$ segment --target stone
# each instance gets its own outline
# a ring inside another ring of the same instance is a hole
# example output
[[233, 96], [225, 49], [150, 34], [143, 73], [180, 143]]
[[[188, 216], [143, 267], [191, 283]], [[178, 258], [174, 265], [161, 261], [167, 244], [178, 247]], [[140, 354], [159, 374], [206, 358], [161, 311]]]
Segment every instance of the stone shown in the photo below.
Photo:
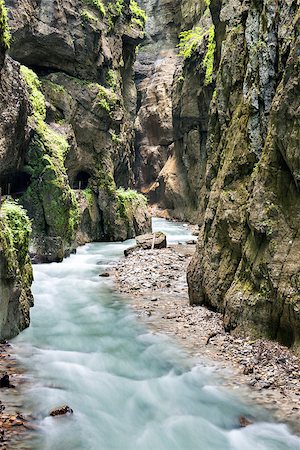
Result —
[[239, 423], [241, 427], [246, 427], [254, 423], [249, 419], [243, 416], [240, 416], [239, 419]]
[[65, 415], [69, 415], [73, 414], [73, 410], [67, 405], [63, 405], [63, 406], [54, 409], [49, 412], [49, 415], [53, 417]]
[[143, 249], [143, 250], [156, 249], [160, 249], [165, 248], [167, 247], [167, 243], [166, 236], [164, 233], [160, 232], [154, 232], [156, 233], [151, 233], [144, 235], [137, 236], [136, 239], [137, 246]]
[[124, 253], [125, 257], [129, 256], [131, 254], [140, 247], [136, 245], [134, 246], [132, 246], [124, 250]]
[[5, 375], [1, 376], [0, 381], [0, 388], [5, 388], [6, 386], [6, 388], [10, 387], [10, 382], [9, 375], [7, 374], [3, 374]]
[[105, 278], [110, 277], [110, 274], [108, 272], [104, 272], [104, 273], [99, 274], [99, 277], [104, 277]]

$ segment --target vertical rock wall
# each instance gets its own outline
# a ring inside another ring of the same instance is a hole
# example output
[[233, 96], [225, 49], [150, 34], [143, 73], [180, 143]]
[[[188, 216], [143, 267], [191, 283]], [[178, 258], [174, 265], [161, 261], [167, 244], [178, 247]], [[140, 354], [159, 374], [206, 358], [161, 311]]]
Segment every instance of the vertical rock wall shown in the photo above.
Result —
[[[188, 272], [190, 298], [191, 304], [203, 304], [223, 312], [225, 326], [229, 331], [273, 338], [299, 349], [300, 330], [299, 251], [300, 200], [299, 195], [299, 115], [299, 5], [296, 0], [275, 1], [211, 0], [185, 0], [179, 3], [159, 2], [147, 4], [149, 19], [146, 40], [140, 50], [136, 67], [140, 100], [137, 124], [138, 128], [137, 150], [140, 161], [139, 168], [140, 182], [152, 201], [169, 210], [174, 216], [199, 222], [200, 232], [197, 250]], [[172, 57], [172, 65], [167, 66], [162, 55], [165, 49]], [[164, 17], [164, 28], [160, 26]]]
[[[12, 202], [3, 202], [0, 191], [0, 341], [14, 336], [29, 325], [29, 310], [33, 303], [30, 287], [32, 282], [32, 269], [28, 254], [29, 237], [31, 228], [29, 220], [24, 210], [18, 205]], [[28, 103], [25, 86], [19, 72], [18, 67], [6, 54], [10, 39], [6, 17], [6, 13], [3, 1], [0, 0], [0, 166], [2, 170], [20, 166], [22, 162], [22, 149], [28, 138], [28, 130], [26, 125], [28, 110]]]
[[[30, 184], [21, 200], [33, 221], [33, 230], [31, 250], [37, 261], [61, 260], [77, 245], [88, 241], [125, 239], [133, 236], [140, 227], [144, 231], [151, 229], [144, 202], [139, 200], [137, 214], [127, 218], [119, 207], [123, 193], [117, 188], [133, 186], [134, 152], [133, 146], [136, 93], [133, 77], [133, 65], [135, 57], [135, 48], [143, 36], [144, 15], [134, 1], [102, 2], [79, 1], [59, 2], [30, 0], [17, 2], [6, 0], [12, 37], [9, 53], [13, 60], [9, 59], [15, 68], [11, 71], [10, 90], [14, 96], [21, 99], [21, 94], [13, 83], [19, 75], [27, 110], [21, 110], [22, 103], [15, 101], [20, 111], [13, 111], [15, 115], [19, 114], [19, 126], [24, 136], [18, 147], [14, 146], [13, 137], [4, 130], [5, 139], [11, 142], [3, 142], [3, 165], [0, 170], [5, 175], [20, 169], [30, 176]], [[77, 183], [82, 173], [88, 178], [83, 186]], [[15, 132], [15, 124], [10, 125], [11, 134]], [[15, 60], [22, 64], [21, 69]]]
[[[178, 122], [179, 136], [179, 154], [187, 169], [188, 188], [192, 190], [198, 206], [200, 233], [197, 251], [188, 272], [190, 299], [192, 304], [204, 304], [223, 312], [225, 325], [228, 330], [278, 339], [286, 345], [298, 347], [300, 330], [299, 251], [300, 200], [299, 195], [299, 18], [298, 2], [266, 0], [262, 2], [223, 1], [222, 4], [212, 1], [198, 23], [204, 34], [183, 67], [184, 81], [176, 80], [175, 99], [175, 118]], [[206, 61], [209, 50], [212, 25], [214, 29], [213, 71], [208, 82]], [[190, 130], [192, 120], [185, 121], [193, 103], [199, 115], [197, 134]]]

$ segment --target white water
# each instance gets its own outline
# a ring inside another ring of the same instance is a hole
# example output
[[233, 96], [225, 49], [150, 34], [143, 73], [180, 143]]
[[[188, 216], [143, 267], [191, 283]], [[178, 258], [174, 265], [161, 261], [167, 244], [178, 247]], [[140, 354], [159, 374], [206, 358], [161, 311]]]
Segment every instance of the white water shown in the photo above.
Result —
[[[292, 435], [285, 425], [272, 423], [264, 411], [251, 407], [221, 386], [211, 366], [197, 365], [167, 338], [150, 334], [137, 320], [121, 298], [114, 293], [109, 280], [99, 277], [100, 272], [106, 269], [108, 264], [122, 256], [124, 249], [133, 242], [122, 243], [93, 243], [80, 248], [76, 254], [58, 264], [54, 263], [34, 266], [35, 281], [33, 287], [35, 306], [31, 311], [32, 325], [14, 340], [16, 351], [33, 381], [25, 397], [26, 409], [38, 417], [41, 430], [35, 435], [27, 448], [45, 450], [212, 450], [263, 450], [300, 449], [300, 439]], [[170, 235], [173, 242], [191, 239], [187, 228], [156, 218], [155, 229], [163, 229]], [[74, 411], [73, 416], [54, 418], [47, 416], [50, 409], [67, 403]], [[255, 417], [256, 423], [241, 430], [238, 425], [238, 416], [250, 414]]]

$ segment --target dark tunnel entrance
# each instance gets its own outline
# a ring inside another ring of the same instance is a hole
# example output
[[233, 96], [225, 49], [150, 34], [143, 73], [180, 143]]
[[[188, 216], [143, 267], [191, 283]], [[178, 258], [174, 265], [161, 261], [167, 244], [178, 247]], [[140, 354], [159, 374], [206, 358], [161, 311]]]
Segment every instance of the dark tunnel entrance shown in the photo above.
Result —
[[0, 175], [0, 182], [1, 194], [5, 196], [9, 195], [14, 196], [20, 196], [25, 193], [29, 185], [31, 180], [31, 176], [25, 172], [20, 171], [18, 172], [12, 172]]
[[73, 189], [80, 190], [87, 188], [90, 177], [90, 175], [89, 173], [84, 171], [79, 171], [74, 179], [73, 185]]

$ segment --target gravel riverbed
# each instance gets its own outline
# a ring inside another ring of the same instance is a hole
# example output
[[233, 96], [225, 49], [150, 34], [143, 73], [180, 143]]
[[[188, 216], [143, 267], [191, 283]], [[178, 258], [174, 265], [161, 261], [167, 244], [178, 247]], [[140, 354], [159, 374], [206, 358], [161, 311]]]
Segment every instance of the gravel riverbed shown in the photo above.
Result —
[[148, 323], [154, 332], [160, 332], [176, 337], [182, 346], [194, 357], [199, 357], [212, 361], [225, 379], [225, 384], [234, 389], [240, 389], [252, 401], [266, 406], [271, 409], [277, 419], [289, 423], [296, 432], [300, 434], [300, 361], [291, 351], [275, 342], [261, 339], [257, 340], [232, 336], [224, 331], [222, 315], [199, 306], [190, 306], [188, 300], [188, 289], [186, 279], [186, 270], [195, 249], [195, 245], [174, 245], [165, 249], [153, 250], [136, 250], [127, 257], [122, 259], [112, 267], [111, 273], [114, 277], [118, 291], [124, 294], [140, 318]]

